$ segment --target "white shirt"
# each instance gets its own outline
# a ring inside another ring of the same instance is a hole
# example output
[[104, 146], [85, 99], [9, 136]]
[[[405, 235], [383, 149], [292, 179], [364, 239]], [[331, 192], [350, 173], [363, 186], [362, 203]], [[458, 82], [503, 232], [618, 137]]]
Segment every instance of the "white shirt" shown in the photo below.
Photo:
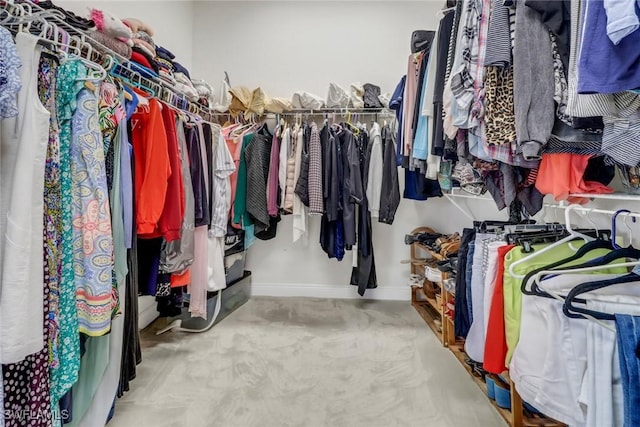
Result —
[[378, 123], [374, 123], [371, 128], [369, 135], [370, 143], [372, 144], [367, 183], [366, 194], [369, 208], [372, 218], [378, 218], [379, 214], [381, 199], [381, 194], [383, 174], [383, 154], [381, 138], [381, 130]]

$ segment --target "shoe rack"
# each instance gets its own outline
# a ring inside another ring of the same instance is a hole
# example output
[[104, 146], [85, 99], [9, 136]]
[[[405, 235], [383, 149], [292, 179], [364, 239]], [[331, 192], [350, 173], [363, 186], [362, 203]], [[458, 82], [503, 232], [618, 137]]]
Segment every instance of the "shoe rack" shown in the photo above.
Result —
[[[448, 291], [443, 282], [451, 276], [447, 273], [442, 272], [442, 280], [430, 280], [426, 277], [425, 268], [430, 265], [435, 266], [436, 261], [444, 261], [447, 257], [418, 242], [410, 244], [411, 257], [410, 264], [412, 280], [411, 287], [411, 304], [437, 337], [443, 346], [449, 349], [453, 355], [469, 374], [472, 380], [480, 387], [484, 394], [488, 396], [487, 386], [484, 375], [473, 369], [464, 350], [464, 339], [456, 339], [454, 324], [453, 312], [447, 308], [447, 304], [455, 298], [454, 293]], [[509, 427], [567, 427], [565, 425], [549, 418], [531, 413], [524, 408], [523, 403], [513, 384], [505, 372], [504, 376], [509, 384], [511, 409], [506, 409], [499, 406], [494, 399], [487, 398], [504, 419]], [[428, 227], [420, 227], [413, 230], [410, 234], [428, 233], [435, 234], [434, 230]]]
[[[418, 279], [411, 286], [411, 304], [425, 321], [444, 346], [448, 346], [453, 336], [453, 320], [446, 316], [446, 303], [451, 297], [444, 287], [442, 280], [430, 280], [425, 277], [425, 269], [430, 263], [435, 267], [435, 261], [443, 261], [445, 257], [420, 243], [416, 242], [411, 244], [411, 276]], [[412, 234], [423, 233], [435, 233], [433, 229], [425, 227], [413, 229]]]

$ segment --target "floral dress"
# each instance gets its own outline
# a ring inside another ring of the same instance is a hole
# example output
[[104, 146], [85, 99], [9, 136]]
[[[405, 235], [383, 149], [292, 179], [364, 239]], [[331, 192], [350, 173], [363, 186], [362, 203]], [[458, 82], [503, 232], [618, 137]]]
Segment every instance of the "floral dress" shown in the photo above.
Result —
[[[126, 114], [123, 103], [120, 98], [120, 92], [115, 84], [108, 82], [103, 82], [100, 88], [100, 96], [98, 104], [99, 123], [102, 134], [104, 149], [106, 157], [105, 162], [108, 188], [111, 192], [114, 178], [114, 160], [115, 154], [114, 147], [117, 141], [113, 140], [118, 136], [117, 130], [121, 121], [126, 118]], [[115, 318], [120, 312], [120, 305], [118, 288], [115, 269], [115, 265], [112, 277], [112, 318]], [[111, 205], [113, 204], [113, 200], [111, 200]]]
[[78, 97], [78, 105], [72, 121], [71, 162], [72, 183], [73, 241], [75, 277], [79, 332], [91, 336], [102, 336], [109, 332], [111, 327], [113, 280], [113, 243], [106, 173], [104, 143], [99, 125], [98, 114], [98, 94], [86, 88], [82, 88]]
[[17, 95], [21, 88], [21, 84], [18, 70], [21, 66], [21, 61], [11, 34], [6, 28], [0, 26], [0, 119], [10, 117], [14, 117], [18, 114]]

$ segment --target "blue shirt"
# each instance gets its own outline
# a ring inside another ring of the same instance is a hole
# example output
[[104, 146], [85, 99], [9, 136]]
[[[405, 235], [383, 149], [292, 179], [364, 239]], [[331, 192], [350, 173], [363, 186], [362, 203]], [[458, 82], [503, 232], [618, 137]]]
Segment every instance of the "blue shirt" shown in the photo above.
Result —
[[618, 45], [614, 45], [607, 34], [607, 18], [603, 0], [590, 0], [585, 3], [585, 22], [583, 34], [583, 39], [578, 66], [578, 92], [582, 94], [597, 93], [613, 93], [640, 88], [640, 37], [640, 31], [636, 31], [623, 38]]

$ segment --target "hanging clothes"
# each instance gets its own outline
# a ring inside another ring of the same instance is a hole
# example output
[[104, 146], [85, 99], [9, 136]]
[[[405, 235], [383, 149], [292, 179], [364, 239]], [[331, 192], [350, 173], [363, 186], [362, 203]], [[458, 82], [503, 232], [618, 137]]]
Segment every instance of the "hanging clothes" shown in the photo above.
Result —
[[[166, 242], [162, 252], [161, 267], [163, 272], [186, 274], [193, 261], [194, 255], [195, 202], [190, 170], [188, 152], [186, 144], [186, 138], [184, 130], [184, 121], [179, 117], [175, 117], [175, 123], [182, 182], [182, 193], [184, 196], [184, 215], [182, 221], [180, 235], [180, 239], [176, 241]], [[228, 212], [225, 218], [225, 225], [228, 218]]]
[[311, 124], [309, 147], [309, 170], [308, 181], [309, 203], [309, 215], [321, 215], [324, 209], [323, 198], [323, 189], [322, 174], [323, 170], [322, 157], [322, 148], [320, 136], [317, 125], [315, 122]]
[[104, 157], [94, 153], [104, 152], [103, 144], [98, 125], [98, 112], [97, 93], [84, 88], [78, 96], [78, 106], [73, 118], [71, 147], [73, 204], [74, 258], [79, 327], [80, 332], [92, 336], [100, 336], [109, 332], [113, 305], [112, 296], [113, 240]]
[[226, 283], [224, 263], [225, 239], [227, 228], [227, 221], [231, 204], [230, 175], [235, 171], [235, 166], [232, 158], [221, 132], [220, 131], [215, 151], [215, 160], [214, 185], [212, 221], [212, 227], [209, 233], [209, 261], [210, 271], [207, 290], [212, 291], [220, 290], [226, 288]]
[[158, 225], [164, 209], [169, 177], [171, 173], [170, 161], [168, 151], [167, 133], [163, 123], [161, 103], [151, 98], [148, 102], [148, 109], [138, 109], [132, 117], [132, 125], [131, 140], [134, 150], [135, 167], [136, 171], [135, 177], [136, 195], [136, 214], [137, 232], [139, 236], [157, 237]]
[[[52, 426], [52, 420], [44, 415], [41, 419], [33, 419], [22, 411], [26, 406], [34, 413], [51, 414], [50, 375], [49, 368], [57, 347], [50, 346], [50, 334], [54, 332], [51, 323], [55, 323], [56, 313], [55, 298], [51, 292], [57, 292], [59, 278], [57, 276], [59, 261], [58, 251], [59, 245], [59, 199], [55, 197], [60, 190], [57, 169], [59, 142], [56, 132], [56, 119], [54, 114], [49, 117], [49, 126], [46, 153], [46, 165], [44, 171], [44, 200], [43, 204], [44, 222], [47, 226], [43, 229], [44, 255], [44, 273], [40, 298], [43, 298], [43, 317], [38, 316], [43, 325], [43, 344], [41, 350], [28, 356], [22, 361], [3, 366], [2, 373], [4, 402], [2, 406], [3, 413], [8, 415], [3, 418], [3, 425], [10, 426], [24, 425], [25, 422], [35, 426]], [[54, 111], [55, 91], [55, 70], [58, 62], [42, 53], [35, 64], [38, 79], [31, 81], [37, 84], [37, 101], [48, 111]]]
[[51, 399], [54, 405], [70, 390], [77, 380], [80, 362], [80, 346], [78, 330], [78, 312], [76, 306], [76, 295], [74, 259], [74, 233], [72, 228], [73, 214], [73, 196], [72, 187], [73, 183], [71, 163], [72, 123], [77, 107], [77, 98], [84, 85], [82, 80], [87, 76], [87, 69], [80, 61], [70, 60], [65, 62], [59, 67], [56, 83], [56, 108], [60, 130], [60, 151], [61, 197], [63, 232], [62, 239], [62, 277], [60, 288], [59, 304], [60, 316], [66, 320], [60, 323], [58, 343], [59, 347], [59, 364], [51, 366]]
[[302, 201], [299, 195], [295, 191], [295, 184], [298, 180], [300, 176], [304, 142], [304, 131], [302, 126], [296, 125], [293, 130], [291, 138], [295, 140], [295, 155], [294, 159], [295, 163], [293, 179], [290, 187], [294, 190], [292, 195], [293, 201], [293, 242], [296, 242], [302, 238], [305, 245], [308, 240], [307, 229], [307, 208]]
[[3, 223], [6, 219], [2, 267], [2, 298], [0, 302], [0, 321], [3, 325], [0, 334], [3, 347], [0, 355], [2, 363], [15, 363], [41, 350], [43, 343], [42, 318], [43, 314], [42, 289], [44, 267], [42, 251], [44, 178], [50, 115], [38, 99], [38, 71], [41, 49], [36, 43], [37, 37], [19, 33], [16, 39], [16, 49], [21, 60], [20, 77], [22, 87], [18, 95], [18, 116], [2, 120], [2, 171], [3, 191]]
[[[368, 203], [367, 195], [363, 191], [362, 198], [357, 207], [358, 213], [358, 235], [357, 249], [353, 256], [357, 258], [356, 265], [352, 270], [351, 284], [357, 286], [359, 295], [364, 296], [366, 289], [377, 288], [377, 280], [373, 248], [371, 222], [371, 214]], [[363, 177], [362, 184], [363, 188], [368, 188], [369, 170], [374, 147], [374, 141], [369, 141], [369, 135], [362, 129], [357, 136], [357, 157], [358, 163], [350, 163], [350, 167], [358, 169], [350, 171], [352, 175], [359, 175]], [[380, 137], [375, 132], [375, 136]]]
[[[126, 279], [129, 272], [127, 262], [127, 251], [124, 222], [124, 198], [122, 194], [123, 187], [132, 185], [130, 173], [123, 173], [122, 164], [130, 163], [126, 124], [126, 120], [120, 120], [113, 140], [114, 156], [113, 184], [110, 193], [112, 224], [114, 235], [114, 277], [116, 285], [117, 299], [120, 303], [118, 312], [113, 315], [111, 332], [107, 336], [92, 338], [88, 341], [87, 354], [103, 355], [107, 361], [103, 375], [94, 375], [93, 382], [88, 380], [89, 386], [87, 394], [76, 388], [74, 403], [74, 417], [72, 425], [87, 427], [92, 426], [99, 427], [106, 422], [111, 405], [111, 400], [116, 396], [121, 368], [124, 334], [124, 314], [127, 308], [125, 295]], [[89, 364], [88, 370], [86, 364], [81, 366], [78, 385], [82, 383], [84, 371], [92, 371], [94, 364]], [[86, 399], [86, 404], [78, 401], [82, 398]], [[122, 98], [119, 102], [124, 105]], [[125, 183], [128, 178], [129, 182]]]
[[[126, 115], [116, 88], [111, 83], [102, 83], [101, 88], [101, 94], [109, 92], [108, 96], [101, 95], [100, 119], [109, 124], [108, 129], [115, 125], [115, 133], [109, 135], [109, 144], [113, 145], [114, 151], [112, 178], [112, 186], [109, 196], [114, 247], [113, 296], [112, 326], [116, 316], [121, 318], [120, 291], [124, 286], [128, 271], [123, 219], [124, 215], [122, 199], [122, 175], [121, 170], [123, 154], [128, 155], [127, 151], [122, 150], [123, 141], [122, 132], [126, 132], [126, 126], [119, 125]], [[85, 352], [82, 357], [78, 381], [73, 388], [73, 418], [69, 424], [73, 426], [78, 426], [91, 406], [99, 389], [108, 369], [112, 364], [111, 370], [112, 381], [119, 379], [120, 363], [122, 348], [122, 328], [118, 334], [113, 331], [107, 335], [99, 337], [88, 337], [85, 343]], [[115, 385], [111, 392], [111, 396], [115, 396], [116, 390]], [[115, 351], [110, 350], [112, 345], [116, 346]]]
[[246, 211], [251, 217], [255, 226], [255, 233], [258, 233], [268, 228], [270, 224], [270, 217], [268, 212], [267, 199], [267, 188], [272, 140], [273, 136], [269, 132], [266, 126], [262, 126], [259, 130], [255, 132], [244, 153], [247, 167]]
[[382, 180], [381, 184], [380, 197], [379, 216], [378, 221], [389, 225], [393, 224], [400, 201], [400, 196], [397, 165], [395, 160], [396, 146], [395, 137], [396, 133], [392, 131], [389, 125], [382, 127], [381, 136], [383, 151]]

